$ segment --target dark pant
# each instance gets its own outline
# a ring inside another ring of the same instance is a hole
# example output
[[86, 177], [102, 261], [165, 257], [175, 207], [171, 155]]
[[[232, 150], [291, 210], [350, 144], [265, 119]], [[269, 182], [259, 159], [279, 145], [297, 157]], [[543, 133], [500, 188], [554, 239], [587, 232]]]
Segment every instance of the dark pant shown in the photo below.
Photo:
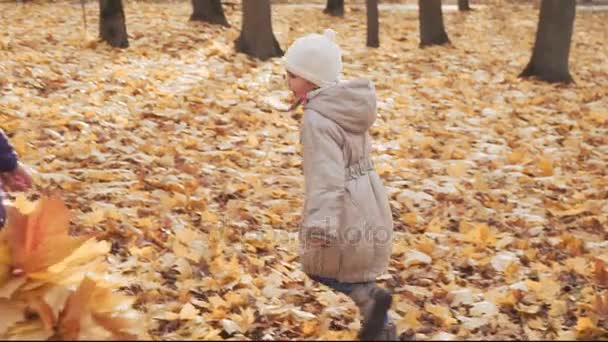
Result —
[[347, 295], [350, 295], [356, 287], [361, 286], [369, 286], [375, 282], [371, 282], [349, 283], [341, 282], [335, 279], [316, 276], [310, 276], [310, 278], [331, 288]]

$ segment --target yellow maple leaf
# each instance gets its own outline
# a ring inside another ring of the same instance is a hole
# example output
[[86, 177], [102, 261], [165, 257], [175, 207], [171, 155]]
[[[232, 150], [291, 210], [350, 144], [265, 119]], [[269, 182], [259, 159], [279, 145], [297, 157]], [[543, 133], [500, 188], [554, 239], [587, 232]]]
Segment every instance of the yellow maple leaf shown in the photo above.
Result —
[[214, 224], [218, 222], [218, 218], [217, 215], [209, 211], [205, 211], [202, 215], [202, 220], [206, 222], [208, 222]]
[[442, 229], [441, 219], [438, 217], [434, 217], [429, 223], [426, 228], [425, 230], [428, 232], [436, 233], [440, 233]]
[[197, 309], [190, 303], [186, 303], [182, 308], [179, 313], [179, 319], [188, 320], [195, 319], [198, 315], [199, 313]]
[[96, 286], [95, 282], [89, 278], [85, 277], [75, 292], [69, 296], [64, 307], [59, 316], [58, 321], [57, 334], [64, 339], [73, 340], [77, 338], [80, 330], [80, 322], [83, 315], [90, 310], [89, 305], [90, 301]]
[[247, 309], [241, 310], [240, 314], [234, 314], [231, 316], [233, 320], [239, 327], [240, 333], [245, 333], [251, 329], [254, 322], [255, 322], [255, 318], [254, 311], [250, 308], [245, 308]]
[[449, 164], [448, 168], [447, 166], [447, 171], [448, 175], [452, 177], [459, 178], [466, 176], [468, 167], [467, 166], [467, 165], [464, 161], [460, 160]]
[[575, 331], [576, 331], [579, 338], [587, 336], [590, 336], [597, 329], [597, 325], [596, 322], [589, 317], [580, 317], [577, 319], [577, 323], [575, 327]]
[[240, 306], [246, 304], [247, 302], [247, 297], [237, 292], [231, 291], [232, 292], [227, 292], [224, 296], [226, 302], [230, 304], [230, 307]]
[[95, 312], [92, 315], [93, 321], [97, 324], [113, 334], [115, 340], [122, 341], [124, 340], [129, 341], [133, 341], [138, 339], [136, 334], [132, 333], [134, 327], [140, 325], [141, 322], [136, 321], [135, 319], [122, 317], [113, 316], [109, 314], [102, 314]]
[[416, 330], [423, 326], [419, 320], [422, 314], [417, 308], [412, 307], [408, 311], [401, 319], [396, 322], [399, 331], [409, 330], [410, 329], [415, 331]]
[[309, 321], [304, 321], [302, 325], [301, 326], [301, 330], [302, 334], [304, 337], [308, 337], [313, 335], [318, 331], [319, 327], [319, 322], [316, 320], [307, 320]]
[[414, 227], [417, 225], [418, 221], [418, 214], [415, 212], [408, 212], [410, 213], [405, 213], [401, 215], [401, 219], [402, 221], [410, 226]]
[[563, 315], [567, 313], [567, 304], [565, 301], [561, 300], [555, 300], [550, 303], [551, 307], [549, 311], [549, 315], [552, 317], [558, 317]]
[[448, 327], [453, 324], [457, 323], [457, 320], [453, 318], [449, 308], [441, 305], [436, 305], [428, 303], [424, 307], [427, 312], [432, 314], [439, 319], [442, 323], [444, 327]]
[[547, 177], [552, 176], [554, 173], [553, 167], [553, 163], [552, 159], [546, 156], [544, 156], [539, 158], [538, 163], [537, 165], [540, 171], [540, 176]]
[[96, 208], [96, 209], [89, 213], [84, 216], [82, 220], [84, 224], [90, 226], [94, 226], [98, 224], [104, 220], [106, 216], [105, 210], [104, 210], [100, 208]]
[[68, 209], [58, 197], [43, 197], [38, 201], [34, 210], [28, 214], [24, 214], [13, 208], [8, 209], [8, 220], [7, 229], [9, 244], [11, 248], [11, 262], [14, 268], [28, 272], [32, 272], [44, 269], [64, 259], [83, 243], [88, 237], [75, 237], [69, 236], [68, 231], [70, 219]]
[[593, 111], [589, 114], [589, 118], [595, 121], [599, 124], [605, 124], [607, 121], [608, 123], [608, 111], [605, 112]]
[[507, 160], [509, 164], [517, 164], [521, 162], [526, 156], [526, 151], [522, 149], [516, 149], [507, 156]]
[[462, 221], [460, 227], [460, 232], [464, 234], [464, 239], [469, 242], [479, 245], [486, 246], [486, 245], [493, 246], [496, 244], [496, 238], [495, 234], [491, 231], [490, 227], [485, 223], [472, 224]]

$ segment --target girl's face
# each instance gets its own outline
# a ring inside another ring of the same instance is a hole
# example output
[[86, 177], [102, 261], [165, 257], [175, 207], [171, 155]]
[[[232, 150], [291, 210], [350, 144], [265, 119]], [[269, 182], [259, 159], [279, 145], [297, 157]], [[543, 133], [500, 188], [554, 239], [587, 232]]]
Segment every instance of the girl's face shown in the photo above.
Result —
[[298, 76], [291, 73], [291, 72], [287, 71], [287, 82], [290, 89], [293, 93], [296, 98], [299, 99], [303, 98], [308, 92], [316, 88], [314, 84]]

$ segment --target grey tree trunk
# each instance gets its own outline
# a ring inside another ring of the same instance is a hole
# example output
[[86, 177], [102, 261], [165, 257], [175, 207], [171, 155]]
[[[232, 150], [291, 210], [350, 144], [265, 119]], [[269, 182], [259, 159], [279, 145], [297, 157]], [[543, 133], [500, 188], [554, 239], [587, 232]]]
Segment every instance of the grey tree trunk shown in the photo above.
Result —
[[99, 0], [100, 14], [100, 23], [99, 25], [100, 35], [103, 40], [109, 43], [112, 47], [126, 48], [129, 46], [122, 0]]
[[191, 21], [201, 21], [224, 26], [228, 27], [230, 26], [226, 18], [222, 7], [221, 0], [192, 0], [193, 13], [190, 18]]
[[326, 8], [325, 8], [323, 12], [332, 16], [344, 17], [344, 0], [327, 0]]
[[531, 60], [523, 71], [519, 76], [523, 77], [536, 76], [540, 79], [548, 82], [555, 83], [559, 82], [568, 83], [573, 81], [569, 71], [569, 67], [568, 63], [576, 9], [576, 5], [575, 0], [542, 0], [536, 37]]
[[367, 24], [367, 47], [379, 47], [380, 44], [379, 39], [379, 21], [378, 4], [378, 0], [366, 0]]
[[270, 0], [243, 0], [242, 4], [243, 12], [243, 16], [241, 32], [239, 37], [235, 42], [235, 47], [237, 51], [264, 60], [274, 57], [279, 57], [284, 54], [275, 37], [272, 29]]
[[472, 10], [469, 5], [469, 0], [458, 0], [458, 5], [459, 11], [470, 11]]
[[443, 19], [441, 4], [441, 0], [418, 0], [419, 10], [420, 39], [421, 37], [420, 47], [449, 43], [449, 39], [445, 30]]

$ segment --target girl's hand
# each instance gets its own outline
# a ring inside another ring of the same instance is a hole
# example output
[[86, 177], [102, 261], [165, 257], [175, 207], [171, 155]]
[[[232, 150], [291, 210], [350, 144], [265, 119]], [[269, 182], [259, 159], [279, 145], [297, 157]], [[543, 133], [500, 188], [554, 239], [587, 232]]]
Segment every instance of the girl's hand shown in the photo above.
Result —
[[7, 186], [10, 191], [22, 191], [27, 189], [31, 187], [32, 183], [32, 179], [30, 174], [28, 170], [20, 163], [18, 163], [17, 167], [14, 171], [5, 173], [1, 175], [2, 183]]

